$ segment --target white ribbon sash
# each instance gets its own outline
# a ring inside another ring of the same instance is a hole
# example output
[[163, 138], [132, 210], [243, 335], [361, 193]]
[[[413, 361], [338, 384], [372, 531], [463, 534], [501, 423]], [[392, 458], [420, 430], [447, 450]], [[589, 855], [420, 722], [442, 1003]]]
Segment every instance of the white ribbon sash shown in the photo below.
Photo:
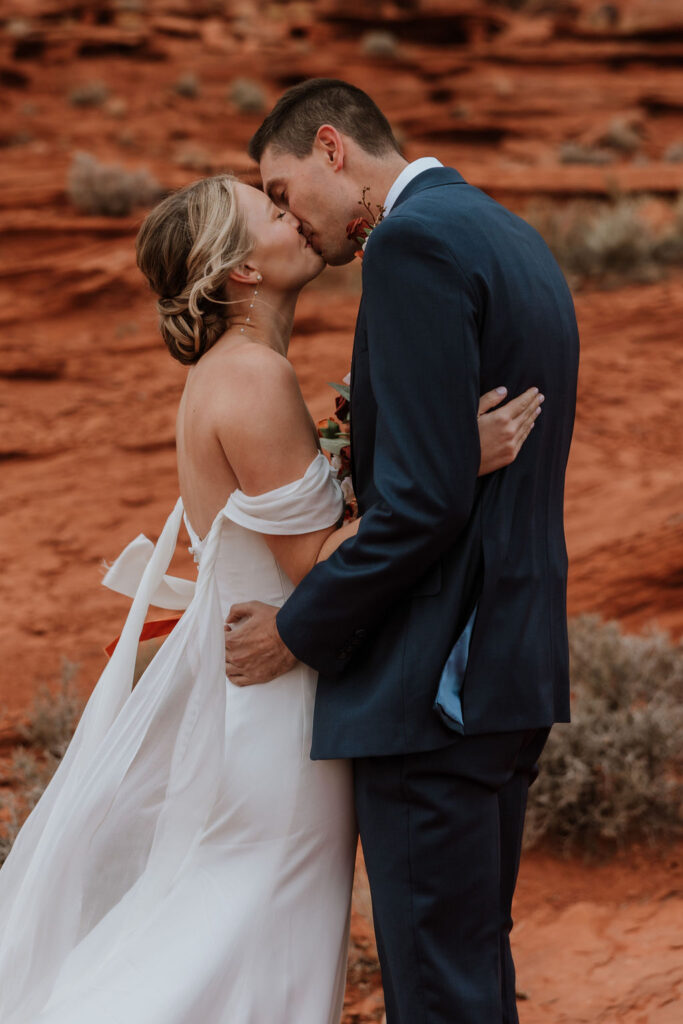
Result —
[[[129, 543], [110, 567], [101, 583], [111, 590], [133, 599], [136, 595], [145, 571], [155, 550], [154, 544], [144, 534], [140, 534]], [[196, 585], [193, 581], [165, 574], [151, 594], [149, 604], [166, 609], [183, 611], [187, 608], [194, 596]]]

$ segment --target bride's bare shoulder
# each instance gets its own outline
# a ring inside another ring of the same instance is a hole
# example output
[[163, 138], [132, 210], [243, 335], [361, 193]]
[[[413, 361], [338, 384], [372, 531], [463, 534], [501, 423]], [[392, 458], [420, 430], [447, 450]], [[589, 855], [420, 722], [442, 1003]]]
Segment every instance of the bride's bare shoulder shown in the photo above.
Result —
[[210, 350], [198, 363], [196, 369], [202, 371], [200, 385], [192, 396], [192, 404], [215, 435], [243, 490], [250, 494], [261, 493], [301, 476], [317, 451], [317, 434], [299, 387], [294, 369], [284, 356], [258, 343], [248, 343], [231, 347], [225, 346], [221, 352]]
[[214, 398], [223, 405], [228, 396], [239, 405], [269, 398], [284, 392], [284, 397], [300, 391], [295, 371], [286, 357], [264, 345], [247, 341], [209, 351], [195, 367], [195, 382], [208, 399]]
[[277, 446], [282, 447], [282, 438], [287, 437], [288, 445], [296, 450], [300, 444], [309, 454], [318, 444], [313, 438], [315, 431], [301, 392], [295, 371], [286, 357], [263, 345], [249, 341], [210, 350], [194, 368], [187, 392], [190, 405], [216, 435], [230, 462], [236, 466], [240, 450], [274, 446], [274, 438], [278, 438]]

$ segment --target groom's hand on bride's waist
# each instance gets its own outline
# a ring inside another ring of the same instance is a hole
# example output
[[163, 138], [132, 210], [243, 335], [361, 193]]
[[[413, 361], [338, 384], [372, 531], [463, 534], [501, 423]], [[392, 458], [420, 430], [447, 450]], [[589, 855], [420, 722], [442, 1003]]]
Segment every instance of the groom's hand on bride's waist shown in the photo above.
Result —
[[261, 602], [255, 601], [233, 605], [225, 622], [226, 675], [233, 684], [243, 686], [264, 683], [276, 678], [293, 668], [297, 660], [284, 644], [278, 633], [276, 622], [277, 608]]

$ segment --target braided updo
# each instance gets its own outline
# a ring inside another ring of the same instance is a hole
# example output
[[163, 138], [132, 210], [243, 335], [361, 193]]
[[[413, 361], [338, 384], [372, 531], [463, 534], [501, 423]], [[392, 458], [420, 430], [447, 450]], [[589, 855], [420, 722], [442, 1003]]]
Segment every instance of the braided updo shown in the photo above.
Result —
[[229, 322], [225, 286], [230, 271], [244, 262], [254, 245], [239, 207], [235, 195], [235, 177], [223, 174], [197, 181], [167, 196], [146, 217], [136, 239], [137, 264], [159, 298], [157, 304], [161, 334], [172, 356], [184, 364], [194, 364], [225, 332]]

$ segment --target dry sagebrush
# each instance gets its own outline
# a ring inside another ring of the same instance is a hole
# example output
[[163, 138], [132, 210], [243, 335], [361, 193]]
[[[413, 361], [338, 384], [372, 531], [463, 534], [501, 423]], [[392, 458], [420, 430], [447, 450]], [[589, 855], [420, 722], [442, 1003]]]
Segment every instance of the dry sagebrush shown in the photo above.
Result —
[[587, 283], [610, 287], [628, 282], [651, 281], [663, 276], [669, 266], [683, 266], [683, 196], [670, 210], [668, 227], [655, 229], [648, 220], [647, 207], [651, 201], [648, 196], [615, 198], [612, 202], [576, 201], [565, 205], [536, 203], [527, 208], [525, 219], [535, 227], [546, 241], [573, 286], [580, 287]]
[[74, 156], [69, 172], [67, 189], [70, 200], [79, 211], [91, 215], [118, 217], [128, 216], [135, 208], [149, 206], [162, 196], [163, 190], [160, 184], [145, 170], [130, 171], [120, 166], [100, 163], [93, 155], [79, 151]]
[[59, 687], [54, 691], [44, 688], [39, 691], [20, 730], [21, 737], [26, 745], [15, 749], [6, 772], [5, 787], [0, 789], [0, 865], [3, 863], [23, 822], [35, 806], [63, 756], [82, 712], [83, 702], [75, 692], [73, 683], [79, 667], [64, 659]]
[[539, 778], [530, 791], [526, 841], [530, 847], [544, 839], [568, 852], [581, 851], [592, 853], [621, 846], [633, 840], [655, 841], [675, 837], [681, 833], [681, 771], [683, 764], [680, 737], [683, 724], [683, 644], [673, 644], [663, 633], [643, 636], [623, 635], [616, 623], [602, 624], [595, 616], [581, 616], [570, 624], [571, 673], [573, 694], [572, 725], [555, 725], [541, 760]]

